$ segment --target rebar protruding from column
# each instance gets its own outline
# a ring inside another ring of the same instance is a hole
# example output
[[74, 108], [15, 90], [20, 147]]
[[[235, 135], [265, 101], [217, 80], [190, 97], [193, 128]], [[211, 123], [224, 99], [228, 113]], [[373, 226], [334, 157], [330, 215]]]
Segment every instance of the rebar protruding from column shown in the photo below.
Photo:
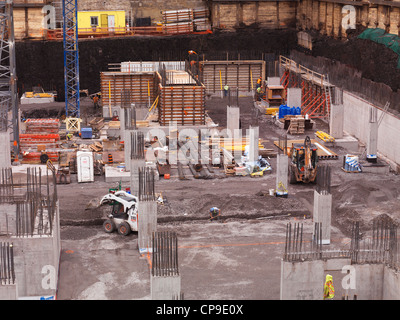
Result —
[[279, 136], [278, 141], [278, 149], [282, 151], [278, 151], [283, 153], [281, 154], [287, 154], [287, 135], [285, 134], [286, 135]]
[[178, 257], [178, 241], [176, 232], [164, 231], [162, 232], [153, 232], [152, 237], [152, 268], [151, 270], [152, 276], [179, 276]]
[[320, 194], [330, 194], [331, 192], [331, 170], [330, 166], [318, 166], [317, 169], [317, 180], [316, 191]]
[[370, 107], [370, 111], [369, 120], [370, 123], [376, 123], [377, 121], [377, 109], [374, 107]]
[[14, 284], [15, 282], [14, 256], [13, 247], [13, 243], [5, 242], [0, 242], [0, 285], [7, 285]]
[[144, 138], [144, 133], [140, 131], [135, 131], [131, 132], [131, 159], [144, 159], [145, 155], [144, 151], [145, 147]]
[[139, 175], [139, 201], [155, 201], [156, 197], [155, 196], [155, 174], [154, 169], [143, 167], [145, 168], [140, 168], [138, 169]]

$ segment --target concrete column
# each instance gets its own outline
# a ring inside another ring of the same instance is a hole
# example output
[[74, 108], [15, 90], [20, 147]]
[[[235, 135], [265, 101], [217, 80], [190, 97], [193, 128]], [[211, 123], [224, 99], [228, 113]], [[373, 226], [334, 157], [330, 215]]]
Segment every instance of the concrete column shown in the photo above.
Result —
[[276, 182], [276, 195], [279, 196], [283, 196], [287, 195], [288, 183], [288, 167], [289, 159], [287, 155], [285, 154], [278, 154], [277, 157], [277, 161]]
[[228, 131], [233, 137], [234, 132], [240, 128], [240, 109], [239, 107], [235, 107], [227, 106], [227, 127]]
[[130, 170], [130, 166], [129, 164], [131, 152], [131, 131], [130, 129], [126, 127], [125, 110], [127, 108], [120, 107], [119, 113], [120, 125], [120, 132], [121, 140], [124, 141], [124, 151], [125, 167], [125, 171], [129, 172]]
[[0, 146], [1, 150], [0, 155], [0, 168], [6, 168], [11, 166], [11, 153], [10, 138], [10, 134], [7, 130], [6, 132], [0, 132]]
[[249, 153], [248, 157], [250, 162], [253, 162], [258, 161], [259, 155], [259, 127], [250, 127], [248, 136], [249, 138]]
[[151, 300], [178, 300], [180, 296], [181, 290], [181, 278], [179, 274], [175, 276], [151, 276], [150, 280], [151, 294]]
[[368, 125], [369, 129], [368, 133], [367, 146], [367, 160], [371, 162], [376, 162], [377, 158], [377, 152], [378, 132], [378, 122], [369, 122]]
[[290, 107], [301, 107], [302, 101], [301, 102], [301, 97], [302, 91], [301, 93], [301, 88], [288, 88], [287, 91], [287, 105]]
[[329, 134], [335, 139], [339, 139], [343, 138], [344, 115], [344, 106], [343, 104], [339, 104], [337, 105], [333, 104], [331, 105], [330, 114], [330, 130]]
[[138, 245], [140, 253], [149, 252], [152, 247], [152, 234], [157, 231], [157, 201], [139, 201], [138, 210], [139, 214], [138, 215]]
[[322, 244], [330, 244], [331, 232], [331, 222], [332, 200], [332, 194], [320, 194], [315, 189], [314, 194], [313, 220], [316, 223], [321, 223], [322, 231]]

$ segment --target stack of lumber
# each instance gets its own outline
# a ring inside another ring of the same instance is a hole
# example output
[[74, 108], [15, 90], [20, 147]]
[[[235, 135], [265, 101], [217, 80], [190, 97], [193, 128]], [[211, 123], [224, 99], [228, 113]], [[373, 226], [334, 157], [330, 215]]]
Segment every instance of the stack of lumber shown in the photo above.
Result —
[[[304, 116], [290, 116], [290, 124], [288, 130], [289, 133], [292, 134], [304, 134], [305, 130], [305, 120]], [[286, 118], [288, 116], [285, 116], [285, 120]]]
[[96, 142], [90, 145], [89, 144], [89, 149], [93, 152], [99, 152], [103, 151], [103, 146], [100, 142], [96, 141]]

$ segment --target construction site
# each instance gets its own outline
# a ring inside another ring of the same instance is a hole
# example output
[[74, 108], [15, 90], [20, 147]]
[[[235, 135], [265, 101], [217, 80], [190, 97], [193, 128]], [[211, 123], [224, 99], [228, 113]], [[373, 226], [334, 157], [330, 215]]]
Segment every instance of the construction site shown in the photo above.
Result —
[[[171, 300], [208, 301], [291, 300], [397, 300], [400, 295], [400, 246], [398, 233], [400, 218], [400, 1], [359, 0], [184, 0], [170, 1], [0, 0], [0, 182], [0, 300]], [[211, 315], [203, 307], [195, 312]], [[244, 312], [231, 306], [227, 312]]]

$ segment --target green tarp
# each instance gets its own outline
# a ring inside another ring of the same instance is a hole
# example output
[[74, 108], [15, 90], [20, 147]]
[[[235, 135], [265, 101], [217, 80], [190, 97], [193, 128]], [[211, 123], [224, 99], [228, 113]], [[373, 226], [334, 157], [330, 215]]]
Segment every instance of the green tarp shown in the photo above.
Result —
[[363, 39], [367, 39], [386, 46], [399, 55], [399, 58], [397, 68], [399, 68], [400, 70], [400, 37], [396, 35], [392, 34], [384, 33], [386, 32], [382, 29], [378, 28], [368, 28], [359, 35], [358, 38]]

